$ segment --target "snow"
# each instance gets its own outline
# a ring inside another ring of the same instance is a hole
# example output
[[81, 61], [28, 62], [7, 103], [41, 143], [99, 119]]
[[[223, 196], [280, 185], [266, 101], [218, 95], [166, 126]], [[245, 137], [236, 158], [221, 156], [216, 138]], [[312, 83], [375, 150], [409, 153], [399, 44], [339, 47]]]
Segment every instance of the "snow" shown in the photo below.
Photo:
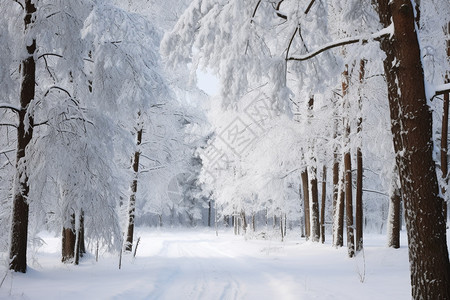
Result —
[[[33, 263], [26, 274], [6, 272], [6, 252], [2, 254], [1, 278], [6, 277], [0, 289], [0, 299], [213, 299], [406, 299], [410, 299], [409, 266], [406, 246], [396, 250], [385, 247], [385, 235], [369, 235], [365, 237], [365, 250], [354, 259], [347, 258], [347, 248], [334, 249], [328, 240], [325, 244], [307, 242], [293, 231], [289, 231], [285, 241], [281, 242], [275, 232], [270, 239], [265, 240], [249, 234], [245, 237], [232, 235], [231, 229], [219, 231], [218, 237], [213, 230], [201, 229], [166, 229], [136, 228], [136, 236], [142, 237], [134, 259], [130, 254], [123, 256], [122, 270], [118, 270], [118, 255], [102, 254], [97, 263], [93, 254], [86, 255], [79, 266], [60, 264], [60, 238], [47, 232], [39, 233], [45, 244], [31, 255]], [[406, 233], [402, 232], [402, 245], [406, 245]]]

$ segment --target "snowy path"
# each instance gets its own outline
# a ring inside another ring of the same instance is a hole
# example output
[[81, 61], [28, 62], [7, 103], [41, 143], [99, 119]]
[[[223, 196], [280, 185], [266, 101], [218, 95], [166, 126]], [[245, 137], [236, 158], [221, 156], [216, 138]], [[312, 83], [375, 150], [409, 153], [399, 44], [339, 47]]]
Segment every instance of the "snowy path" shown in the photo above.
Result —
[[[410, 299], [409, 273], [406, 248], [395, 250], [383, 247], [384, 237], [376, 236], [366, 242], [365, 258], [347, 259], [345, 249], [334, 249], [329, 245], [311, 244], [293, 236], [285, 242], [252, 239], [246, 241], [242, 236], [235, 236], [230, 233], [220, 233], [217, 238], [213, 231], [159, 231], [139, 229], [137, 235], [142, 237], [135, 260], [129, 255], [123, 258], [122, 270], [118, 270], [118, 258], [105, 255], [97, 264], [92, 257], [86, 257], [78, 267], [59, 264], [59, 239], [47, 235], [42, 238], [48, 243], [35, 254], [39, 264], [34, 266], [27, 275], [18, 274], [8, 275], [0, 291], [0, 299], [185, 299], [324, 299]], [[364, 283], [359, 281], [365, 270]]]

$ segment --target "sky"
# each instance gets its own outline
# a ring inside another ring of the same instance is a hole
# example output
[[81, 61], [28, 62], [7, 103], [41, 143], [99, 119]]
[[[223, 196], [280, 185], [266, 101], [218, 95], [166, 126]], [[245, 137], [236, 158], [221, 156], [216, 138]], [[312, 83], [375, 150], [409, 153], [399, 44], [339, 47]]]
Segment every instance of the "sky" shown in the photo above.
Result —
[[207, 71], [197, 70], [197, 86], [209, 95], [211, 96], [215, 96], [219, 94], [220, 90], [220, 83], [218, 78], [210, 72]]

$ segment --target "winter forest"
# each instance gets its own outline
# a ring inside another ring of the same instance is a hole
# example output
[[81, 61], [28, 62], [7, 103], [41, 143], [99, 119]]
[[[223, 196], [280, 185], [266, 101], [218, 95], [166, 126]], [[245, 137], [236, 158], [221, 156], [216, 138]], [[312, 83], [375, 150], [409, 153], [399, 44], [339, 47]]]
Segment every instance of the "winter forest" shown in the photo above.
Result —
[[450, 1], [444, 0], [171, 0], [1, 0], [0, 27], [0, 299], [450, 299], [450, 266], [447, 240], [449, 191], [448, 130], [450, 81]]

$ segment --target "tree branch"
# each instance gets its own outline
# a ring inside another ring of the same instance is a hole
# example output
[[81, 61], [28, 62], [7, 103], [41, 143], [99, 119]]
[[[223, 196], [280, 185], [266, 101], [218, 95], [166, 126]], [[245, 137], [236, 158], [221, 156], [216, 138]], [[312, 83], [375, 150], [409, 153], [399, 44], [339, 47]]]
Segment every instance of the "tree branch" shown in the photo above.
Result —
[[0, 126], [7, 126], [11, 127], [18, 128], [18, 126], [14, 124], [6, 123], [0, 123]]
[[279, 11], [281, 4], [284, 0], [280, 0], [277, 5], [276, 9], [277, 13], [276, 13], [278, 17], [283, 18], [281, 19], [287, 20], [287, 16], [279, 12]]
[[311, 1], [304, 13], [306, 14], [304, 15], [308, 14], [308, 13], [310, 10], [315, 1], [316, 0], [311, 0]]
[[45, 96], [47, 96], [49, 92], [53, 89], [56, 89], [64, 92], [71, 98], [72, 98], [71, 94], [66, 90], [58, 86], [51, 86], [44, 95]]
[[255, 7], [254, 11], [252, 15], [252, 17], [250, 23], [254, 22], [253, 21], [254, 16], [255, 17], [257, 10], [261, 2], [261, 0], [259, 0]]
[[21, 109], [17, 107], [10, 104], [4, 103], [0, 103], [0, 108], [9, 109], [10, 109], [18, 113], [22, 110]]
[[38, 56], [38, 60], [39, 59], [43, 57], [50, 56], [55, 56], [61, 58], [63, 58], [63, 56], [59, 54], [51, 53], [43, 53], [45, 54], [40, 54], [42, 55]]
[[[21, 3], [17, 0], [12, 0], [15, 2], [20, 5], [23, 10], [24, 8], [24, 7], [22, 3]], [[0, 286], [1, 286], [1, 285], [0, 284]]]
[[33, 124], [32, 126], [33, 128], [36, 127], [43, 125], [48, 125], [48, 120], [43, 122]]
[[16, 149], [12, 149], [8, 150], [4, 150], [0, 152], [0, 154], [6, 154], [7, 153], [16, 151]]
[[376, 41], [380, 41], [384, 37], [392, 35], [391, 29], [392, 25], [380, 31], [370, 35], [370, 37], [362, 36], [351, 38], [346, 38], [336, 41], [334, 41], [324, 45], [320, 48], [310, 53], [305, 54], [297, 57], [289, 57], [285, 60], [304, 61], [312, 58], [316, 56], [321, 53], [331, 49], [345, 45], [359, 43], [365, 44], [372, 40]]
[[298, 30], [298, 27], [296, 27], [296, 29], [293, 34], [289, 42], [288, 47], [286, 52], [286, 56], [285, 59], [288, 60], [289, 52], [290, 49], [293, 41]]

